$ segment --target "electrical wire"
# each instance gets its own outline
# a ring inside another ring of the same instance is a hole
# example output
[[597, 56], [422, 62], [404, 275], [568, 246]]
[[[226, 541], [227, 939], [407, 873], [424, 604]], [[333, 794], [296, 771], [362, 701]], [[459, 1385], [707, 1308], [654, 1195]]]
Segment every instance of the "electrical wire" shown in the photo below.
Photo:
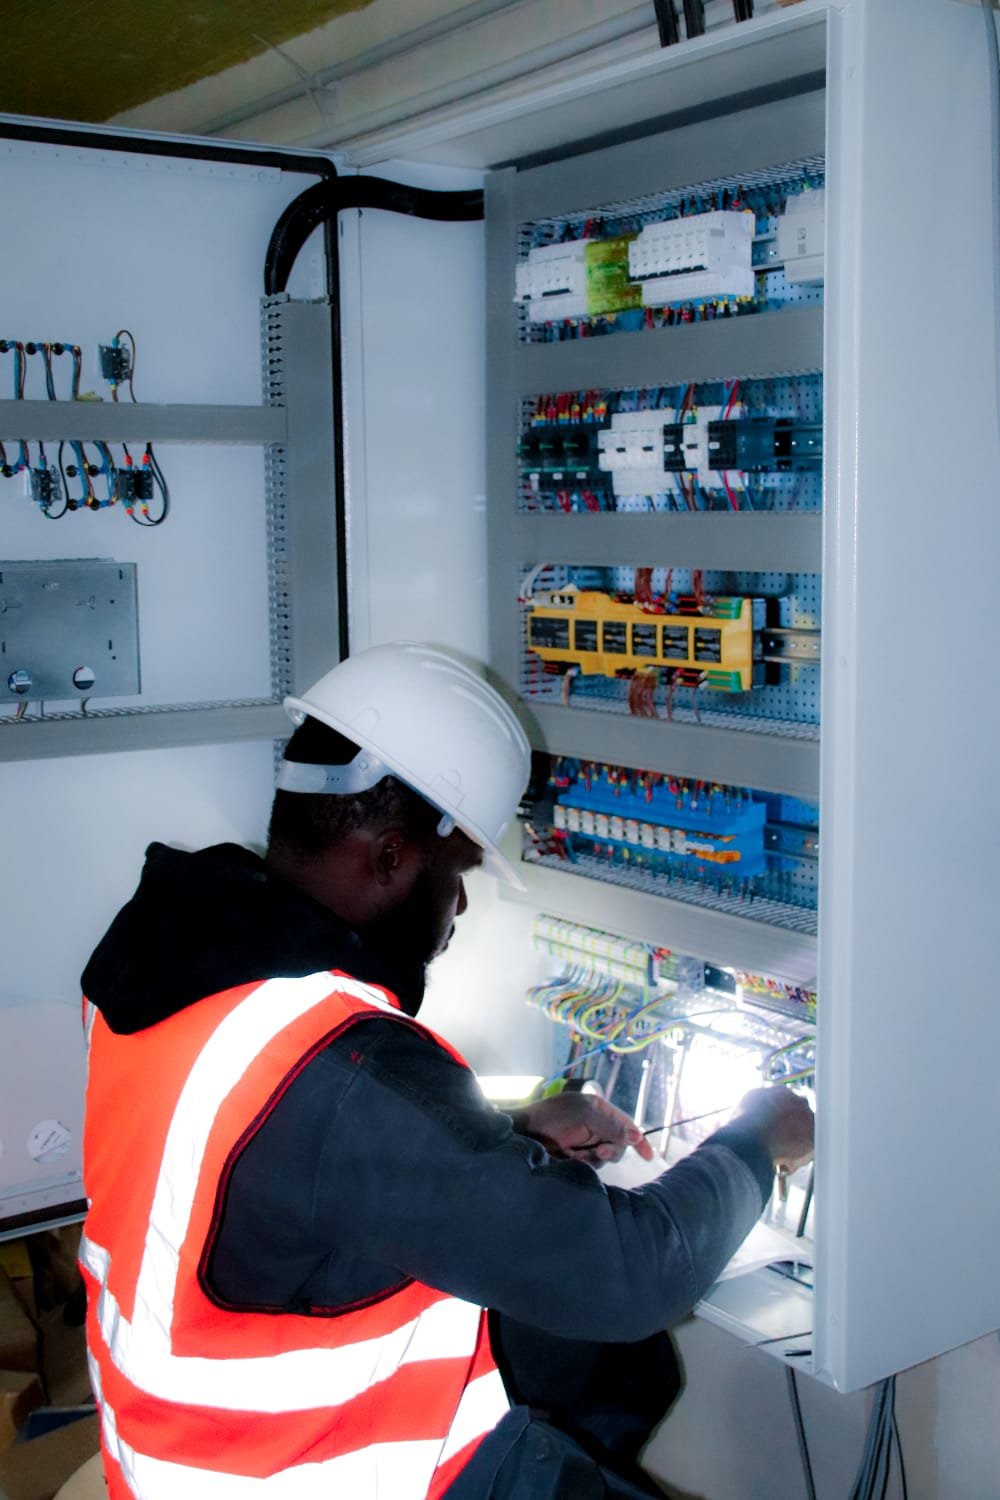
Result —
[[893, 1406], [892, 1419], [892, 1432], [894, 1448], [896, 1455], [900, 1480], [901, 1500], [908, 1500], [908, 1485], [902, 1447], [896, 1414]]
[[284, 291], [299, 252], [311, 233], [320, 225], [332, 223], [341, 211], [350, 208], [376, 208], [442, 222], [467, 222], [481, 220], [484, 215], [484, 199], [482, 190], [444, 192], [410, 187], [378, 177], [356, 176], [321, 181], [300, 194], [283, 212], [272, 234], [265, 260], [265, 295], [271, 296]]
[[903, 1500], [908, 1500], [905, 1467], [895, 1414], [895, 1375], [879, 1383], [873, 1403], [858, 1471], [850, 1495], [850, 1500], [885, 1500], [892, 1466], [893, 1453], [896, 1453]]
[[[127, 379], [131, 399], [134, 404], [137, 400], [134, 390], [134, 377], [137, 353], [135, 338], [129, 329], [124, 328], [117, 331], [114, 337], [114, 344], [118, 345], [123, 336], [128, 339], [130, 347], [129, 369]], [[113, 388], [114, 399], [117, 400], [117, 387], [116, 384]]]
[[785, 1369], [793, 1415], [797, 1441], [804, 1475], [808, 1500], [816, 1500], [816, 1488], [804, 1425], [795, 1371], [792, 1366], [786, 1365]]
[[992, 249], [994, 296], [994, 348], [996, 416], [998, 433], [1000, 433], [1000, 44], [993, 16], [993, 0], [980, 0], [983, 17], [987, 33], [987, 46], [989, 70], [989, 122], [992, 170], [991, 175], [992, 203]]
[[130, 505], [126, 507], [131, 519], [139, 525], [147, 527], [159, 526], [166, 520], [170, 509], [170, 492], [163, 472], [155, 456], [151, 442], [146, 444], [143, 457], [143, 467], [147, 467], [153, 478], [154, 486], [160, 492], [160, 513], [153, 517], [148, 502], [144, 501], [137, 507]]
[[[68, 510], [75, 510], [83, 508], [93, 508], [94, 494], [87, 463], [81, 442], [74, 440], [68, 442], [60, 441], [57, 452], [57, 464], [60, 474], [66, 503], [63, 510], [50, 518], [56, 519], [62, 516]], [[69, 478], [80, 477], [82, 489], [80, 496], [70, 496]], [[75, 460], [75, 465], [67, 466], [64, 462], [64, 451], [68, 446], [72, 452]]]
[[57, 400], [57, 395], [55, 388], [52, 360], [52, 345], [48, 343], [41, 345], [47, 397], [51, 401]]
[[[159, 491], [160, 501], [159, 513], [154, 515], [147, 500], [127, 502], [126, 509], [130, 519], [140, 526], [150, 528], [162, 525], [170, 513], [170, 492], [165, 476], [158, 462], [151, 442], [146, 442], [141, 468], [148, 471], [152, 478], [154, 490]], [[137, 400], [134, 388], [134, 376], [137, 359], [137, 347], [135, 337], [129, 329], [121, 328], [114, 335], [114, 345], [118, 347], [123, 337], [129, 342], [129, 366], [127, 381], [131, 401], [136, 404]], [[127, 445], [123, 445], [127, 468], [132, 469], [132, 460]], [[112, 385], [114, 400], [117, 400], [117, 385]], [[98, 444], [99, 449], [104, 445]]]

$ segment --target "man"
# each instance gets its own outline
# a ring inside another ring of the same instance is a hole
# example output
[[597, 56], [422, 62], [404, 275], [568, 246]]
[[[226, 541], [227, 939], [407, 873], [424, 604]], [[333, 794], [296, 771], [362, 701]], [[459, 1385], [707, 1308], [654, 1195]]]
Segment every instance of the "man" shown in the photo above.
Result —
[[190, 855], [151, 845], [140, 886], [98, 947], [83, 976], [92, 1033], [84, 1166], [91, 1205], [81, 1255], [89, 1293], [88, 1335], [111, 1500], [343, 1497], [347, 1500], [533, 1500], [650, 1493], [633, 1461], [645, 1431], [672, 1395], [661, 1331], [690, 1311], [760, 1214], [777, 1164], [793, 1167], [811, 1154], [811, 1112], [781, 1089], [750, 1095], [739, 1117], [671, 1171], [638, 1191], [605, 1189], [589, 1165], [647, 1145], [620, 1111], [583, 1095], [538, 1103], [512, 1119], [488, 1106], [458, 1054], [416, 1021], [427, 963], [442, 950], [466, 904], [464, 876], [480, 864], [516, 880], [497, 847], [528, 779], [528, 742], [505, 702], [457, 660], [425, 646], [381, 646], [343, 662], [288, 708], [296, 724], [280, 773], [265, 861], [229, 844]]

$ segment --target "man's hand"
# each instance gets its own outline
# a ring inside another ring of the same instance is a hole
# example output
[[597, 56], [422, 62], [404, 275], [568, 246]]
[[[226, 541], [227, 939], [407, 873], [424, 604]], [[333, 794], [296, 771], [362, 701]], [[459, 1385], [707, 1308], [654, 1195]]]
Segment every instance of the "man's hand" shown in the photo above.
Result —
[[620, 1160], [628, 1146], [633, 1146], [641, 1157], [648, 1161], [653, 1159], [653, 1148], [629, 1116], [599, 1095], [573, 1091], [538, 1101], [511, 1113], [517, 1130], [540, 1142], [551, 1155], [585, 1162], [596, 1167]]
[[814, 1115], [807, 1102], [788, 1088], [778, 1086], [756, 1089], [744, 1096], [733, 1119], [734, 1124], [745, 1125], [757, 1132], [770, 1154], [779, 1177], [786, 1178], [812, 1159], [814, 1143]]

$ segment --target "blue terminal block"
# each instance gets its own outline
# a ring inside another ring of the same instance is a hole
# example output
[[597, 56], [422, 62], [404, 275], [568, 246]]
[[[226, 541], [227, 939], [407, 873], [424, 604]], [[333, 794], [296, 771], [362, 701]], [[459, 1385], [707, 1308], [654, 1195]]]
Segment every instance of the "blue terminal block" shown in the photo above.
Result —
[[763, 874], [767, 866], [764, 833], [767, 807], [744, 790], [648, 773], [629, 774], [609, 767], [568, 767], [564, 761], [552, 775], [554, 821], [557, 834], [565, 839], [567, 853], [596, 853], [654, 871], [707, 874], [744, 880]]

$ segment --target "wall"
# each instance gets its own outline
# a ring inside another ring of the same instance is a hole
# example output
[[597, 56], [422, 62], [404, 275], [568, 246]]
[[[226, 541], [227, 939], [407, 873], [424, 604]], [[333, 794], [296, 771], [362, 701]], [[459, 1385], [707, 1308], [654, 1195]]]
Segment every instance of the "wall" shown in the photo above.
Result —
[[[645, 1465], [676, 1500], [801, 1500], [805, 1490], [784, 1369], [776, 1359], [744, 1345], [703, 1320], [691, 1319], [676, 1332], [686, 1380], [685, 1391], [646, 1449]], [[1000, 1442], [995, 1417], [1000, 1370], [1000, 1341], [991, 1335], [897, 1376], [896, 1413], [905, 1460], [909, 1500], [989, 1500], [1000, 1492]], [[862, 1451], [870, 1394], [864, 1391], [845, 1397], [801, 1375], [798, 1386], [818, 1500], [844, 1500], [850, 1493]], [[887, 1493], [894, 1500], [903, 1494], [896, 1468]]]

